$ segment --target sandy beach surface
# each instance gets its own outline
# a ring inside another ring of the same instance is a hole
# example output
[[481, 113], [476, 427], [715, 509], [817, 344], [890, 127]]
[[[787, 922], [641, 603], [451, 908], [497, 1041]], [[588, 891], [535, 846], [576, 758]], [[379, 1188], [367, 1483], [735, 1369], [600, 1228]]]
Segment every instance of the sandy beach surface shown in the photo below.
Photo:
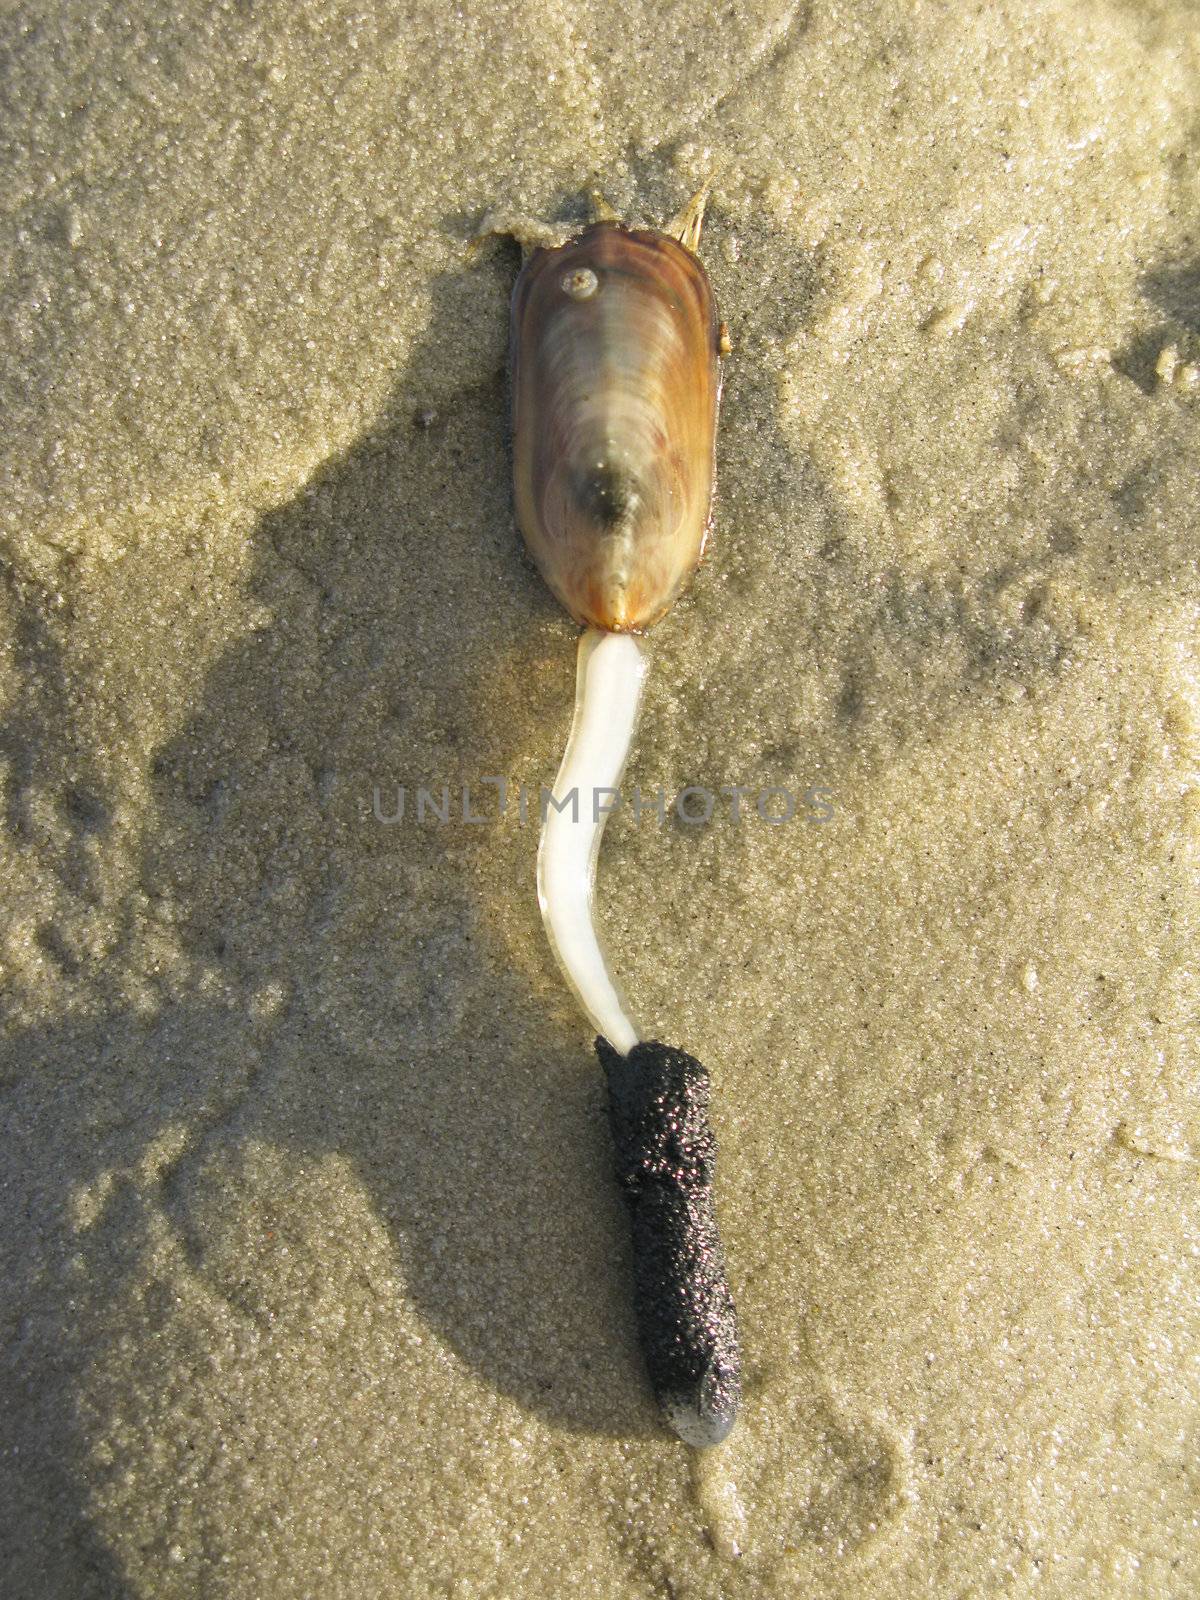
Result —
[[[1200, 531], [1200, 46], [1189, 0], [995, 5], [547, 0], [32, 3], [3, 15], [0, 625], [2, 1588], [13, 1597], [613, 1597], [1152, 1597], [1200, 1593], [1197, 958]], [[626, 1233], [591, 1038], [548, 952], [533, 892], [537, 831], [481, 781], [552, 782], [571, 713], [575, 633], [522, 552], [512, 524], [506, 410], [507, 309], [520, 252], [480, 226], [577, 225], [594, 185], [630, 220], [661, 224], [713, 175], [703, 251], [729, 328], [714, 540], [694, 589], [658, 630], [631, 785], [828, 791], [777, 826], [719, 805], [703, 825], [618, 814], [600, 864], [601, 921], [636, 1013], [705, 1061], [714, 1079], [719, 1209], [742, 1326], [747, 1395], [728, 1444], [694, 1455], [663, 1431], [636, 1350]], [[451, 821], [414, 815], [417, 785], [451, 788]], [[460, 785], [487, 821], [462, 822]]]

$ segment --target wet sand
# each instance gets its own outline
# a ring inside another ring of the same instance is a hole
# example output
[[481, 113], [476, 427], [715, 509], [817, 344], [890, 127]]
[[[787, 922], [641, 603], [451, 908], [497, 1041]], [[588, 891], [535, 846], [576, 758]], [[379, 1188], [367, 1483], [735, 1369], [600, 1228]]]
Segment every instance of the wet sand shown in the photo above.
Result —
[[[893, 6], [291, 5], [109, 9], [90, 3], [12, 9], [5, 18], [0, 693], [3, 1064], [3, 1565], [20, 1596], [632, 1597], [1189, 1596], [1199, 1588], [1196, 945], [1200, 382], [1200, 54], [1188, 5]], [[600, 873], [603, 925], [637, 1014], [704, 1060], [714, 1079], [719, 1211], [743, 1328], [747, 1399], [728, 1445], [696, 1457], [664, 1433], [640, 1369], [599, 1069], [545, 942], [533, 893], [536, 830], [518, 819], [379, 822], [398, 786], [552, 782], [571, 712], [575, 636], [518, 547], [509, 500], [504, 374], [514, 246], [467, 247], [485, 214], [570, 226], [594, 182], [631, 221], [663, 222], [714, 172], [703, 250], [729, 329], [715, 538], [694, 590], [659, 630], [630, 785], [829, 791], [828, 819], [611, 822]]]

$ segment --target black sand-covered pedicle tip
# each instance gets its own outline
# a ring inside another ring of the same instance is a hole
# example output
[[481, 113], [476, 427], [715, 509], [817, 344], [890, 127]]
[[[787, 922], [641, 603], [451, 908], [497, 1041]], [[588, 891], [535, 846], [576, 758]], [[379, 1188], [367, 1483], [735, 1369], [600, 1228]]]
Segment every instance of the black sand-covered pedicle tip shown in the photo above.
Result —
[[635, 1307], [642, 1349], [656, 1397], [676, 1433], [689, 1445], [703, 1448], [721, 1443], [735, 1423], [740, 1396], [740, 1361], [736, 1317], [715, 1216], [713, 1189], [716, 1142], [708, 1121], [709, 1077], [701, 1062], [683, 1051], [655, 1041], [639, 1042], [624, 1056], [600, 1036], [594, 1044], [608, 1082], [610, 1123], [616, 1154], [617, 1176], [628, 1207], [632, 1226]]

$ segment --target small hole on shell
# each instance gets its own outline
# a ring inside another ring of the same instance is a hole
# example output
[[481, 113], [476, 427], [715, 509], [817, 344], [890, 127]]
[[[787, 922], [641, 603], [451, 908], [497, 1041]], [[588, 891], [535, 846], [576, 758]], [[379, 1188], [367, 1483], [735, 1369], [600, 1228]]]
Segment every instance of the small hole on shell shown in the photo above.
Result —
[[565, 274], [561, 280], [561, 288], [571, 299], [582, 300], [589, 298], [597, 291], [598, 280], [594, 271], [589, 268], [579, 268]]

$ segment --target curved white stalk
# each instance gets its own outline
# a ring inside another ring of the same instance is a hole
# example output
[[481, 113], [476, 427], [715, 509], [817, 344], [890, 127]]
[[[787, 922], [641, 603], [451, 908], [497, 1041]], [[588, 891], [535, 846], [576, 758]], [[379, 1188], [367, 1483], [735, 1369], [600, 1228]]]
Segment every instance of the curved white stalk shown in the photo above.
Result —
[[640, 641], [634, 635], [609, 633], [591, 627], [579, 641], [575, 711], [567, 746], [543, 823], [538, 858], [538, 898], [549, 941], [565, 977], [595, 1029], [621, 1054], [628, 1054], [641, 1036], [609, 971], [593, 922], [593, 893], [598, 852], [606, 818], [615, 807], [619, 785], [634, 734], [648, 662]]

